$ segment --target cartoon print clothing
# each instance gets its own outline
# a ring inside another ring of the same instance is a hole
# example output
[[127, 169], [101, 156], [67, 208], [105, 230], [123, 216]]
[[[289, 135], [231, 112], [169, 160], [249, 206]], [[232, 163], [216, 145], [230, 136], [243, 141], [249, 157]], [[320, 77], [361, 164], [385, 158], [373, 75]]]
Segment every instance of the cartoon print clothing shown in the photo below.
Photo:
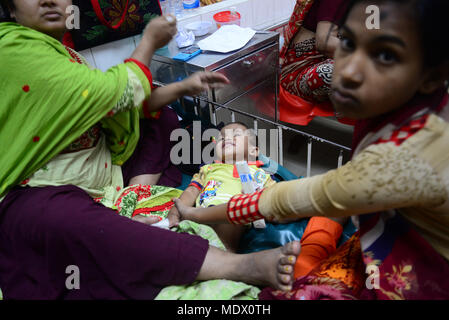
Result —
[[[234, 195], [242, 193], [242, 185], [236, 168], [234, 164], [215, 163], [201, 167], [200, 172], [194, 175], [190, 185], [195, 187], [201, 192], [196, 201], [196, 206], [207, 207], [226, 203]], [[257, 191], [258, 190], [272, 185], [276, 183], [271, 178], [263, 169], [258, 167], [264, 164], [259, 161], [256, 162], [248, 162], [250, 170]]]

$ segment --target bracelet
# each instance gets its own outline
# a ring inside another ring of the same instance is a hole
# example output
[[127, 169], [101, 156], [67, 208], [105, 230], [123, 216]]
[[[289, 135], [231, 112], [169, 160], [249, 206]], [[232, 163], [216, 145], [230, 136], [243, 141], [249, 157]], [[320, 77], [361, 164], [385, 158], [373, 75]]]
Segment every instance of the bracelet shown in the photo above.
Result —
[[232, 224], [241, 225], [247, 224], [260, 219], [264, 219], [264, 216], [260, 215], [258, 203], [263, 190], [250, 194], [240, 194], [232, 197], [228, 203], [227, 208], [227, 215], [229, 220]]

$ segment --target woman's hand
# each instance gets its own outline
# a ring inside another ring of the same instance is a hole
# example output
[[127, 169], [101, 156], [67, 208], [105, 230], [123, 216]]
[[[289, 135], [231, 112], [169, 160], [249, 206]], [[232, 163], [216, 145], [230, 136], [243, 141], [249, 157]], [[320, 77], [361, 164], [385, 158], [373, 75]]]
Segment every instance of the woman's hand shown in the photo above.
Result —
[[225, 85], [230, 83], [228, 79], [223, 75], [219, 73], [205, 71], [207, 72], [199, 72], [195, 73], [188, 78], [182, 81], [181, 84], [183, 87], [183, 95], [194, 96], [199, 94], [204, 91], [208, 91], [210, 89], [223, 87]]
[[164, 46], [170, 42], [173, 37], [177, 34], [176, 19], [173, 15], [166, 15], [168, 16], [163, 16], [152, 19], [146, 27], [143, 36], [143, 41], [146, 41], [156, 50]]
[[131, 58], [137, 60], [146, 65], [149, 66], [155, 51], [160, 48], [164, 46], [175, 36], [177, 32], [176, 23], [176, 19], [171, 15], [154, 18], [147, 26], [144, 31], [142, 40], [138, 45], [136, 49], [132, 54]]

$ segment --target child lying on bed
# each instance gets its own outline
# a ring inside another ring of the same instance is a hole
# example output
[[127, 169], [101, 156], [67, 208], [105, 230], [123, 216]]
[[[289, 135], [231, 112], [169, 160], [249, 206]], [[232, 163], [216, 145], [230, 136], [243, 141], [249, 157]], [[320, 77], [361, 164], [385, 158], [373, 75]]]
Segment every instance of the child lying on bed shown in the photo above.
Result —
[[[257, 167], [264, 164], [260, 161], [256, 161], [259, 151], [256, 145], [256, 137], [253, 131], [248, 129], [243, 123], [235, 122], [227, 125], [221, 129], [219, 137], [216, 141], [215, 152], [216, 161], [212, 164], [204, 165], [197, 174], [194, 175], [191, 182], [186, 190], [182, 194], [179, 199], [187, 206], [206, 207], [214, 206], [220, 204], [227, 203], [234, 195], [242, 193], [242, 185], [234, 163], [241, 161], [247, 161], [250, 169], [253, 180], [256, 184], [256, 189], [261, 189], [272, 185], [275, 183], [267, 173]], [[244, 226], [236, 226], [228, 224], [218, 224], [212, 226], [228, 250], [234, 252], [237, 250], [240, 238], [244, 230]], [[168, 216], [170, 221], [170, 225], [174, 225], [179, 220], [177, 210], [174, 206]]]
[[[182, 194], [179, 199], [175, 199], [176, 206], [171, 209], [168, 215], [170, 226], [176, 225], [181, 218], [201, 223], [210, 223], [228, 250], [234, 252], [238, 249], [238, 245], [245, 227], [232, 224], [215, 224], [211, 221], [205, 221], [205, 216], [201, 214], [205, 208], [227, 203], [231, 197], [242, 192], [242, 185], [234, 163], [241, 161], [247, 161], [257, 190], [276, 184], [259, 166], [264, 164], [257, 160], [259, 150], [257, 146], [255, 133], [242, 123], [234, 122], [223, 127], [216, 142], [215, 151], [216, 159], [215, 163], [203, 166], [199, 173], [195, 174], [189, 186]], [[309, 222], [301, 241], [302, 249], [295, 266], [295, 276], [298, 277], [306, 274], [323, 259], [336, 250], [336, 244], [342, 232], [341, 221], [337, 222], [328, 218], [318, 217], [313, 217]]]

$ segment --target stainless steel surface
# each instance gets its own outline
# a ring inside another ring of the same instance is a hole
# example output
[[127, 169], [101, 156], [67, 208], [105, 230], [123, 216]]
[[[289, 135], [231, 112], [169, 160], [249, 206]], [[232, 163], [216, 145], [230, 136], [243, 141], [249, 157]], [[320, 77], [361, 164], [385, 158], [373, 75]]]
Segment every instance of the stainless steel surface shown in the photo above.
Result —
[[[158, 50], [153, 57], [153, 61], [157, 61], [163, 63], [172, 64], [177, 63], [186, 65], [189, 70], [204, 70], [213, 71], [235, 60], [254, 52], [255, 51], [274, 42], [279, 42], [279, 34], [274, 32], [262, 33], [264, 34], [256, 33], [255, 36], [242, 49], [224, 54], [206, 51], [186, 62], [177, 62], [173, 60], [173, 57], [179, 53], [179, 49], [177, 46], [175, 41], [171, 41], [168, 46]], [[195, 44], [199, 41], [211, 35], [207, 35], [203, 37], [199, 37], [195, 40]]]
[[[276, 85], [276, 79], [270, 76], [267, 80], [257, 85], [251, 85], [252, 88], [248, 91], [240, 91], [240, 95], [231, 100], [225, 102], [223, 104], [232, 108], [270, 120], [276, 121], [276, 97], [274, 88]], [[225, 121], [220, 116], [220, 110], [218, 110], [218, 122]], [[221, 103], [220, 98], [213, 101]], [[227, 117], [225, 119], [229, 121]]]
[[[197, 71], [207, 70], [221, 72], [230, 78], [232, 84], [219, 90], [213, 90], [208, 94], [192, 99], [199, 105], [193, 110], [197, 115], [207, 113], [214, 124], [221, 122], [240, 121], [256, 129], [268, 129], [268, 131], [261, 130], [261, 133], [268, 134], [265, 145], [261, 152], [282, 164], [286, 161], [292, 162], [284, 156], [284, 151], [288, 153], [283, 141], [287, 137], [294, 135], [294, 145], [301, 145], [303, 139], [306, 147], [305, 162], [305, 172], [307, 176], [311, 175], [311, 167], [318, 159], [312, 159], [312, 142], [314, 142], [314, 153], [323, 145], [329, 146], [338, 152], [338, 167], [343, 164], [343, 153], [349, 153], [350, 149], [346, 144], [346, 140], [344, 144], [334, 142], [333, 126], [337, 126], [334, 121], [319, 117], [313, 120], [310, 125], [305, 127], [279, 122], [277, 106], [278, 88], [279, 34], [272, 32], [263, 31], [256, 33], [255, 37], [242, 49], [228, 54], [220, 54], [205, 52], [187, 62], [180, 62], [172, 59], [179, 51], [174, 41], [167, 47], [157, 51], [151, 64], [154, 83], [162, 85], [178, 81]], [[314, 130], [318, 122], [320, 130]]]
[[[277, 75], [276, 71], [279, 59], [279, 56], [277, 48], [277, 43], [266, 47], [234, 61], [229, 64], [218, 69], [216, 71], [225, 75], [230, 81], [231, 84], [215, 92], [216, 102], [224, 103], [238, 96], [251, 90], [264, 81], [269, 81], [272, 86], [271, 88], [267, 88], [271, 94], [275, 95], [275, 90]], [[270, 116], [273, 120], [275, 118], [274, 109]]]
[[[186, 62], [177, 61], [172, 58], [180, 52], [174, 40], [168, 46], [157, 51], [152, 60], [150, 67], [155, 82], [166, 84], [181, 80], [195, 72], [205, 70], [219, 72], [227, 76], [230, 80], [230, 84], [222, 88], [214, 90], [203, 96], [211, 101], [223, 104], [232, 103], [236, 108], [274, 121], [278, 119], [277, 103], [279, 56], [279, 34], [274, 32], [258, 32], [242, 49], [225, 54], [214, 53], [206, 51]], [[215, 122], [215, 114], [210, 112], [211, 120]], [[196, 42], [206, 37], [197, 38]], [[263, 89], [254, 90], [259, 87]]]

